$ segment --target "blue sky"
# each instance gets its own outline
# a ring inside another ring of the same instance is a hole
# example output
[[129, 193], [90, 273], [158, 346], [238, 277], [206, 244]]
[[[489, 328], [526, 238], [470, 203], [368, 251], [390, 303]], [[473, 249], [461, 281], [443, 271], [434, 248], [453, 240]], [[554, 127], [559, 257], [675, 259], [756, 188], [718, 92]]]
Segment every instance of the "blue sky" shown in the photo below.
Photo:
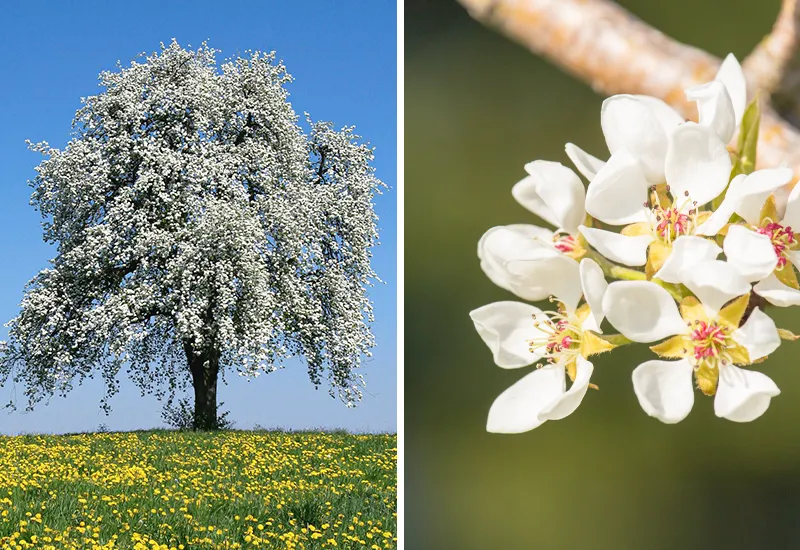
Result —
[[[308, 110], [314, 120], [330, 120], [338, 127], [350, 124], [376, 148], [376, 174], [391, 187], [377, 201], [382, 243], [375, 249], [374, 266], [383, 282], [370, 291], [375, 305], [377, 348], [363, 370], [368, 383], [362, 404], [351, 410], [329, 396], [324, 388], [315, 391], [299, 361], [290, 361], [286, 368], [249, 382], [228, 375], [228, 385], [219, 387], [219, 397], [238, 427], [339, 428], [361, 431], [396, 431], [396, 4], [389, 1], [247, 1], [137, 1], [28, 2], [16, 0], [1, 4], [0, 67], [0, 104], [5, 105], [0, 140], [0, 324], [16, 316], [25, 283], [44, 267], [54, 251], [41, 240], [41, 216], [28, 204], [31, 190], [27, 185], [41, 157], [27, 150], [25, 138], [61, 147], [68, 141], [71, 121], [82, 96], [97, 94], [97, 73], [114, 68], [118, 60], [127, 65], [138, 53], [155, 51], [174, 37], [184, 47], [208, 40], [210, 46], [220, 50], [218, 60], [249, 50], [276, 51], [296, 80], [289, 86], [290, 100], [298, 114]], [[102, 422], [115, 431], [161, 426], [161, 405], [153, 399], [140, 397], [138, 389], [128, 382], [112, 400], [113, 413], [107, 417], [98, 407], [104, 389], [97, 379], [75, 389], [66, 399], [55, 398], [30, 413], [0, 411], [0, 433], [94, 431]], [[16, 394], [10, 383], [0, 389], [0, 405]], [[21, 387], [15, 390], [23, 409], [25, 403]], [[5, 338], [7, 329], [0, 327], [0, 339]]]

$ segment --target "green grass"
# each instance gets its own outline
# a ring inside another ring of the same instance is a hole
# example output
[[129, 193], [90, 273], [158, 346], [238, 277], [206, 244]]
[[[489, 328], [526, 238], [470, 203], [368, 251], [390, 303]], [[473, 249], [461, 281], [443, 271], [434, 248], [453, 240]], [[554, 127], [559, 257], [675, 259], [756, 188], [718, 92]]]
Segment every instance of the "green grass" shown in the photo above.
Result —
[[0, 438], [0, 548], [310, 548], [396, 548], [396, 436], [314, 432], [229, 431], [206, 433], [159, 431]]

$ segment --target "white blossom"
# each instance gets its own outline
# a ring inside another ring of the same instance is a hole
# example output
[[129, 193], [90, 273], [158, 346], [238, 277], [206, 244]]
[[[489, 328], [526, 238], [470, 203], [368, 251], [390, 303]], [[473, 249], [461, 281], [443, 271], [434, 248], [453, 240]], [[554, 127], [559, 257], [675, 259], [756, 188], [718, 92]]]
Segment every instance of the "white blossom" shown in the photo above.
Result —
[[694, 403], [692, 378], [706, 395], [715, 395], [715, 415], [739, 422], [753, 421], [765, 412], [772, 397], [781, 393], [773, 381], [762, 373], [742, 369], [735, 365], [749, 365], [772, 353], [781, 343], [775, 323], [758, 308], [753, 309], [745, 323], [740, 325], [749, 303], [749, 284], [733, 266], [718, 260], [706, 260], [680, 269], [680, 280], [699, 298], [687, 297], [677, 306], [671, 296], [661, 286], [649, 281], [618, 281], [610, 284], [603, 300], [603, 307], [610, 323], [632, 341], [647, 343], [670, 338], [652, 348], [659, 356], [677, 361], [652, 360], [641, 364], [632, 373], [634, 389], [641, 406], [650, 415], [666, 423], [677, 423], [688, 415]]
[[33, 147], [45, 156], [32, 183], [32, 203], [44, 217], [44, 240], [58, 245], [56, 258], [28, 284], [19, 315], [11, 322], [0, 370], [0, 378], [24, 382], [31, 405], [54, 392], [65, 392], [100, 366], [110, 395], [118, 391], [118, 373], [124, 366], [143, 392], [170, 393], [186, 385], [195, 362], [202, 371], [232, 371], [251, 376], [276, 369], [285, 357], [304, 355], [312, 383], [319, 385], [327, 377], [332, 393], [349, 403], [360, 398], [358, 367], [375, 342], [371, 333], [372, 307], [365, 288], [376, 278], [370, 266], [371, 249], [378, 239], [372, 198], [382, 185], [374, 176], [372, 149], [361, 143], [351, 127], [336, 131], [330, 124], [309, 122], [310, 134], [304, 135], [285, 87], [292, 79], [274, 54], [253, 53], [218, 66], [211, 47], [187, 51], [174, 42], [142, 61], [99, 75], [103, 92], [84, 99], [74, 123], [74, 136], [62, 151], [41, 143]]
[[[502, 433], [517, 433], [532, 430], [548, 420], [562, 419], [576, 410], [590, 386], [590, 378], [595, 366], [586, 357], [612, 349], [612, 345], [594, 335], [591, 331], [598, 331], [603, 319], [601, 305], [607, 285], [600, 268], [594, 261], [587, 259], [581, 261], [579, 275], [567, 267], [568, 257], [552, 261], [553, 265], [561, 264], [563, 270], [551, 273], [557, 280], [555, 294], [560, 303], [558, 312], [544, 312], [532, 305], [509, 301], [492, 303], [472, 311], [470, 315], [477, 331], [492, 352], [495, 364], [503, 368], [519, 368], [544, 360], [548, 363], [525, 376], [497, 397], [490, 409], [487, 422], [487, 431]], [[587, 304], [577, 307], [583, 294]], [[567, 378], [573, 383], [569, 388], [565, 387]]]
[[525, 168], [529, 175], [517, 183], [512, 189], [512, 195], [521, 205], [555, 227], [556, 231], [530, 224], [518, 224], [491, 228], [480, 239], [478, 245], [478, 255], [482, 269], [494, 283], [526, 300], [537, 301], [554, 294], [548, 273], [555, 269], [568, 269], [576, 277], [578, 273], [578, 261], [583, 253], [577, 229], [585, 216], [585, 190], [578, 176], [570, 169], [558, 163], [538, 160], [528, 163]]

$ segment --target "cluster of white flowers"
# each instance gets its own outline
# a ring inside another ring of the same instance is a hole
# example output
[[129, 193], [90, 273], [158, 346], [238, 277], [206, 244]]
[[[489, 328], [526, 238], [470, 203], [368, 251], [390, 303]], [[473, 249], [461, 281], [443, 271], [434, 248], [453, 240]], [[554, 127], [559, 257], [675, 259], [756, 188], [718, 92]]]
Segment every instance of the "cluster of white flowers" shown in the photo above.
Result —
[[[697, 103], [699, 122], [686, 121], [664, 102], [648, 96], [616, 95], [604, 101], [601, 116], [602, 129], [611, 155], [605, 162], [568, 143], [565, 152], [589, 183], [586, 189], [577, 174], [559, 163], [537, 160], [524, 166], [529, 175], [515, 185], [511, 193], [522, 206], [554, 226], [556, 231], [533, 225], [510, 225], [489, 229], [478, 242], [478, 255], [484, 272], [494, 283], [524, 299], [558, 301], [557, 311], [544, 312], [530, 304], [513, 301], [495, 302], [470, 312], [475, 327], [501, 368], [519, 368], [538, 363], [538, 367], [498, 396], [488, 413], [488, 431], [514, 434], [534, 429], [546, 421], [564, 418], [576, 409], [588, 391], [593, 368], [589, 357], [632, 342], [657, 343], [650, 348], [660, 357], [640, 364], [632, 371], [633, 389], [645, 413], [669, 424], [687, 417], [694, 403], [694, 383], [703, 394], [714, 397], [715, 415], [741, 423], [760, 417], [780, 390], [764, 373], [741, 367], [763, 362], [785, 340], [797, 339], [790, 331], [779, 329], [763, 309], [769, 304], [782, 307], [800, 304], [800, 288], [794, 266], [800, 266], [800, 223], [800, 185], [785, 193], [794, 175], [789, 168], [754, 170], [760, 112], [757, 99], [747, 106], [745, 79], [738, 61], [729, 54], [712, 82], [685, 90], [688, 99]], [[738, 132], [737, 146], [726, 146]], [[618, 232], [602, 226], [623, 227]]]
[[327, 378], [332, 394], [351, 404], [359, 399], [363, 381], [357, 371], [375, 343], [370, 328], [373, 310], [366, 289], [376, 278], [369, 261], [377, 236], [373, 199], [383, 184], [374, 176], [373, 151], [348, 127], [337, 131], [329, 124], [308, 121], [310, 134], [304, 134], [284, 86], [292, 79], [275, 55], [255, 52], [217, 66], [214, 49], [185, 50], [174, 42], [142, 60], [100, 75], [103, 92], [85, 99], [76, 116], [74, 136], [62, 151], [41, 143], [32, 147], [46, 155], [33, 182], [32, 204], [44, 215], [44, 239], [59, 246], [51, 268], [41, 272], [29, 283], [19, 315], [9, 323], [9, 339], [0, 358], [0, 383], [9, 377], [24, 383], [30, 403], [66, 390], [100, 366], [110, 394], [117, 390], [119, 369], [125, 367], [143, 391], [172, 392], [189, 382], [189, 367], [196, 359], [216, 376], [228, 369], [250, 377], [277, 368], [285, 356], [304, 356], [314, 385]]

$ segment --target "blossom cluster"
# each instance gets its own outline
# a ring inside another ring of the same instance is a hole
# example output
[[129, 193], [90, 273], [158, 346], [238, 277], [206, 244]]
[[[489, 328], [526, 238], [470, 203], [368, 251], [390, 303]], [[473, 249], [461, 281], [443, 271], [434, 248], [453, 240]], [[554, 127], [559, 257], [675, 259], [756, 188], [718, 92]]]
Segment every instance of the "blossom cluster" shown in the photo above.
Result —
[[330, 123], [307, 120], [307, 134], [290, 102], [286, 85], [293, 79], [274, 53], [253, 52], [218, 64], [215, 49], [205, 45], [192, 52], [174, 41], [149, 56], [100, 75], [101, 93], [83, 99], [74, 121], [74, 135], [62, 150], [43, 142], [31, 146], [44, 156], [33, 182], [31, 204], [42, 214], [45, 241], [56, 246], [56, 257], [28, 284], [18, 315], [9, 323], [9, 342], [0, 343], [0, 383], [10, 379], [24, 385], [30, 407], [54, 394], [63, 394], [99, 370], [108, 390], [102, 406], [117, 392], [122, 368], [142, 391], [170, 397], [190, 383], [189, 367], [195, 357], [207, 358], [222, 373], [237, 373], [249, 378], [281, 368], [288, 357], [305, 357], [311, 382], [318, 386], [327, 381], [331, 395], [351, 406], [360, 400], [364, 381], [359, 371], [374, 345], [372, 304], [367, 289], [378, 279], [371, 266], [372, 248], [378, 241], [374, 199], [384, 186], [375, 175], [373, 150], [348, 126], [337, 131]]
[[788, 167], [754, 170], [760, 113], [757, 98], [748, 105], [745, 77], [737, 60], [729, 54], [713, 81], [686, 90], [686, 98], [697, 105], [699, 122], [687, 121], [659, 98], [637, 95], [614, 95], [603, 102], [600, 124], [611, 156], [604, 162], [568, 142], [565, 153], [588, 182], [587, 187], [570, 167], [539, 159], [524, 166], [528, 175], [512, 188], [513, 198], [556, 230], [524, 223], [490, 228], [479, 241], [478, 254], [483, 271], [494, 283], [528, 302], [550, 298], [558, 307], [550, 312], [520, 301], [494, 302], [470, 312], [475, 328], [493, 354], [495, 365], [511, 369], [537, 364], [537, 368], [504, 391], [491, 406], [486, 427], [489, 432], [520, 433], [575, 412], [590, 387], [594, 367], [590, 357], [630, 343], [649, 343], [656, 357], [637, 366], [632, 373], [633, 389], [644, 412], [667, 424], [682, 421], [693, 408], [695, 389], [714, 398], [715, 415], [738, 423], [760, 418], [780, 389], [766, 374], [753, 369], [778, 348], [782, 339], [797, 339], [790, 331], [778, 328], [764, 310], [769, 305], [781, 307], [800, 305], [800, 286], [795, 269], [800, 259], [800, 201], [800, 186], [788, 191], [794, 174]]

